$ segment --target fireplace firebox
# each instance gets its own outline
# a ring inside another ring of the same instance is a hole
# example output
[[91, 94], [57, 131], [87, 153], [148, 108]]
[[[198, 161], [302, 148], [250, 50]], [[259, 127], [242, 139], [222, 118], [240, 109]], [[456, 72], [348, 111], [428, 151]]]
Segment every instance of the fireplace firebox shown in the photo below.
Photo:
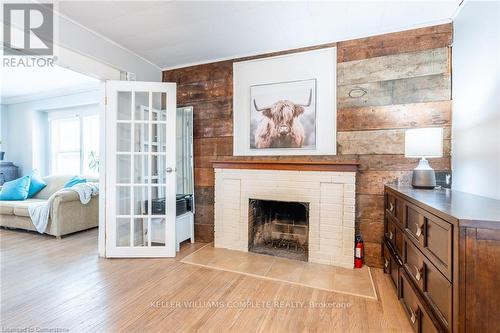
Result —
[[249, 199], [249, 225], [248, 230], [249, 234], [248, 241], [249, 239], [248, 250], [251, 252], [270, 255], [304, 261], [308, 261], [309, 210], [309, 203], [301, 202], [290, 202], [267, 200]]

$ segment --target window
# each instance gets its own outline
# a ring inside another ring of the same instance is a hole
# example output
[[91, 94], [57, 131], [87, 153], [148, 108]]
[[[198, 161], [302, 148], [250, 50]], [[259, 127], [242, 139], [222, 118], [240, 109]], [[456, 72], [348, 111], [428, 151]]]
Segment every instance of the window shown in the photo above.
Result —
[[69, 118], [52, 119], [50, 123], [51, 153], [51, 174], [79, 174], [84, 175], [97, 176], [99, 171], [99, 115], [89, 115], [87, 116], [73, 116]]

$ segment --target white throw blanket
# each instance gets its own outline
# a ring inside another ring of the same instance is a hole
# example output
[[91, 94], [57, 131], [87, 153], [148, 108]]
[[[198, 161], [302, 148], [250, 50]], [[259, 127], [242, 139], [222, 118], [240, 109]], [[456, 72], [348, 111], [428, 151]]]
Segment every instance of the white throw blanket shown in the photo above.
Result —
[[80, 183], [75, 185], [70, 188], [64, 188], [56, 192], [49, 198], [47, 202], [44, 202], [37, 205], [34, 204], [29, 206], [28, 209], [30, 217], [36, 229], [40, 233], [44, 233], [47, 227], [52, 204], [57, 194], [68, 191], [73, 191], [78, 193], [81, 204], [86, 204], [90, 201], [92, 197], [98, 195], [99, 191], [98, 184], [96, 183]]

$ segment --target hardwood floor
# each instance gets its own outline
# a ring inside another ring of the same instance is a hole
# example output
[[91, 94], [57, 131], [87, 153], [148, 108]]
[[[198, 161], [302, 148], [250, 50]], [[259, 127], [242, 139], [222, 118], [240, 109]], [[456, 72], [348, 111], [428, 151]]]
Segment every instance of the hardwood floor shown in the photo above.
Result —
[[59, 328], [61, 332], [181, 332], [204, 331], [271, 332], [379, 332], [383, 331], [410, 332], [411, 328], [396, 297], [390, 280], [379, 268], [372, 271], [378, 295], [378, 301], [269, 280], [181, 263], [182, 258], [199, 248], [204, 244], [185, 244], [176, 259], [102, 259], [97, 256], [97, 229], [65, 237], [61, 240], [30, 233], [1, 229], [0, 233], [1, 261], [1, 326], [3, 331], [9, 328]]

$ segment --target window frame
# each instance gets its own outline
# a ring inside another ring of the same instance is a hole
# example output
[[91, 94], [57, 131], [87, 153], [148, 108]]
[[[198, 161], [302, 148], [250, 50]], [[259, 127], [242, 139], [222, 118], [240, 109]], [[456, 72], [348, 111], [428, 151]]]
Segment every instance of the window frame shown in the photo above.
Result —
[[[49, 129], [48, 134], [49, 138], [48, 142], [49, 146], [49, 161], [48, 165], [50, 174], [57, 174], [55, 168], [55, 157], [57, 153], [54, 150], [53, 139], [52, 141], [53, 133], [53, 122], [58, 121], [76, 118], [78, 119], [79, 133], [79, 169], [78, 174], [83, 176], [84, 172], [84, 141], [83, 132], [84, 122], [84, 118], [89, 117], [97, 117], [98, 120], [101, 121], [98, 109], [94, 112], [88, 112], [87, 110], [83, 110], [83, 112], [60, 112], [63, 110], [53, 111], [53, 115], [49, 115]], [[75, 153], [78, 151], [62, 151], [58, 152], [59, 154], [70, 153]], [[91, 105], [84, 105], [87, 106], [93, 106], [98, 104], [93, 104]], [[98, 134], [101, 134], [99, 128]], [[97, 176], [100, 172], [96, 172]]]

